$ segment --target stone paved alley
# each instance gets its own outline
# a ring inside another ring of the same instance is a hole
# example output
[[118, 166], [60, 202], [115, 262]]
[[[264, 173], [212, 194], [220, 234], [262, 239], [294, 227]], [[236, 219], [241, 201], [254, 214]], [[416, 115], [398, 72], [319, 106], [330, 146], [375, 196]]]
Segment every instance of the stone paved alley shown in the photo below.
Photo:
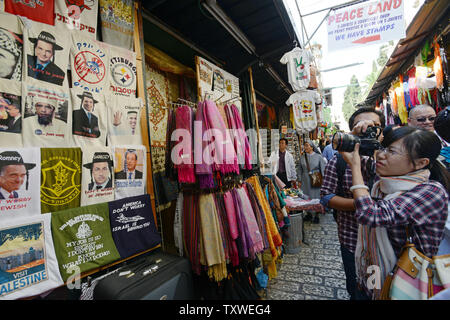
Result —
[[304, 240], [305, 244], [302, 245], [300, 252], [293, 254], [285, 254], [277, 276], [269, 282], [267, 290], [267, 300], [348, 300], [349, 297], [345, 287], [345, 276], [340, 251], [340, 246], [337, 233], [337, 226], [331, 214], [320, 215], [320, 224], [313, 224], [310, 222], [304, 222], [304, 229], [305, 235]]

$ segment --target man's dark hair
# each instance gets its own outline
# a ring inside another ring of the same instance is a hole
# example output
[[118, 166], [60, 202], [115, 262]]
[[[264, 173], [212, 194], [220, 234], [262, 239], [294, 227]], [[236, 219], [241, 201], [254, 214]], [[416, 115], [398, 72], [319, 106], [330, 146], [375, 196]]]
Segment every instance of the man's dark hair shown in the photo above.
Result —
[[383, 129], [385, 126], [385, 119], [384, 114], [380, 111], [376, 110], [375, 108], [369, 107], [364, 107], [357, 109], [351, 116], [349, 120], [349, 127], [352, 131], [355, 124], [354, 121], [355, 117], [363, 113], [374, 113], [378, 115], [380, 120], [381, 126]]
[[440, 137], [444, 139], [445, 141], [450, 142], [450, 106], [447, 106], [445, 109], [439, 112], [434, 122], [434, 128]]
[[284, 140], [286, 145], [288, 145], [288, 140], [286, 138], [282, 138], [278, 141], [281, 142], [283, 140]]

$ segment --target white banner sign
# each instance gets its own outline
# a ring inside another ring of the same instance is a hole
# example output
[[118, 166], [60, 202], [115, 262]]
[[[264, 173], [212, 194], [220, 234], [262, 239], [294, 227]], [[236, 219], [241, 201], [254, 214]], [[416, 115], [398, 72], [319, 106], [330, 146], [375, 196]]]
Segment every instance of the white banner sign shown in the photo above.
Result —
[[405, 37], [404, 4], [404, 0], [384, 0], [382, 1], [376, 1], [366, 2], [334, 11], [327, 19], [328, 41], [328, 50], [330, 51], [362, 46], [363, 45], [368, 45], [400, 39]]

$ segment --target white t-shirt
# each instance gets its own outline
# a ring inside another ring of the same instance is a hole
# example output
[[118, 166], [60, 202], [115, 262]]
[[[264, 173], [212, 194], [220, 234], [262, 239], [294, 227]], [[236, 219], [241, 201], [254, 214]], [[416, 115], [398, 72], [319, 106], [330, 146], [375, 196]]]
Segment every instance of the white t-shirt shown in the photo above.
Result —
[[309, 84], [310, 80], [310, 64], [313, 58], [313, 56], [311, 52], [307, 50], [303, 50], [297, 47], [292, 50], [284, 54], [280, 61], [283, 64], [287, 64], [288, 79], [294, 91], [296, 91], [307, 88]]
[[286, 102], [287, 105], [293, 105], [293, 110], [295, 125], [296, 129], [301, 133], [307, 133], [315, 129], [317, 125], [316, 104], [320, 104], [321, 102], [320, 94], [313, 90], [303, 90], [292, 94]]

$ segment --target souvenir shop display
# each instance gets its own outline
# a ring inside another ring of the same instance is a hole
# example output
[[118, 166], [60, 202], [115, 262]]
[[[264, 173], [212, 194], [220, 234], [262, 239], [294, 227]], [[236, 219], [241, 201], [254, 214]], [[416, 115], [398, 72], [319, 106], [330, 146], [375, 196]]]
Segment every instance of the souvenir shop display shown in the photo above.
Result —
[[0, 138], [2, 142], [1, 146], [6, 147], [15, 147], [22, 146], [22, 122], [23, 118], [22, 109], [22, 93], [21, 82], [13, 80], [0, 79]]
[[303, 91], [298, 91], [291, 95], [286, 102], [287, 105], [292, 105], [293, 109], [294, 121], [297, 132], [306, 134], [312, 131], [317, 127], [317, 123], [316, 104], [320, 104], [321, 102], [320, 94], [316, 91], [310, 90], [301, 90]]
[[85, 35], [94, 39], [96, 38], [97, 30], [98, 2], [98, 0], [85, 0], [81, 1], [71, 0], [54, 0], [55, 22], [54, 20], [55, 25], [64, 25], [67, 29], [67, 31], [76, 30], [82, 31]]
[[39, 215], [41, 211], [40, 204], [40, 195], [39, 191], [41, 176], [41, 160], [40, 162], [41, 154], [39, 148], [0, 148], [0, 169], [1, 173], [0, 184], [0, 220], [5, 221], [11, 218], [35, 215]]
[[101, 33], [103, 41], [106, 43], [130, 50], [133, 50], [133, 45], [134, 17], [133, 12], [134, 0], [99, 0], [99, 14], [101, 22]]
[[113, 201], [115, 199], [114, 190], [114, 165], [112, 152], [110, 147], [93, 147], [87, 148], [83, 148], [82, 159], [83, 157], [82, 173], [81, 200], [81, 206]]
[[305, 89], [309, 86], [311, 78], [310, 71], [310, 64], [313, 59], [313, 55], [309, 50], [305, 50], [300, 48], [296, 46], [295, 48], [288, 52], [284, 54], [280, 61], [283, 64], [287, 64], [287, 71], [289, 82], [294, 91]]
[[114, 176], [115, 182], [115, 199], [120, 199], [133, 196], [142, 195], [145, 191], [147, 172], [146, 159], [145, 155], [146, 153], [145, 147], [138, 145], [125, 145], [123, 146], [116, 146], [113, 148], [115, 168]]
[[136, 53], [132, 51], [113, 46], [111, 46], [110, 49], [110, 90], [112, 94], [128, 97], [136, 97], [137, 79]]
[[18, 16], [13, 15], [0, 12], [0, 49], [4, 50], [0, 60], [0, 78], [5, 79], [20, 81], [22, 80], [23, 52], [23, 25]]
[[142, 109], [142, 100], [139, 98], [130, 98], [118, 96], [110, 96], [108, 103], [108, 140], [110, 145], [135, 144], [142, 144], [141, 127], [140, 121]]
[[51, 227], [52, 214], [47, 214], [37, 215], [26, 217], [17, 217], [1, 221], [0, 232], [0, 271], [2, 276], [0, 279], [0, 300], [10, 300], [23, 298], [40, 294], [56, 288], [64, 284], [60, 274], [58, 266], [59, 262], [56, 257]]
[[25, 17], [31, 20], [39, 22], [50, 25], [54, 26], [55, 1], [35, 1], [34, 6], [30, 5], [26, 2], [22, 1], [8, 0], [4, 0], [4, 8], [5, 12], [15, 15]]

